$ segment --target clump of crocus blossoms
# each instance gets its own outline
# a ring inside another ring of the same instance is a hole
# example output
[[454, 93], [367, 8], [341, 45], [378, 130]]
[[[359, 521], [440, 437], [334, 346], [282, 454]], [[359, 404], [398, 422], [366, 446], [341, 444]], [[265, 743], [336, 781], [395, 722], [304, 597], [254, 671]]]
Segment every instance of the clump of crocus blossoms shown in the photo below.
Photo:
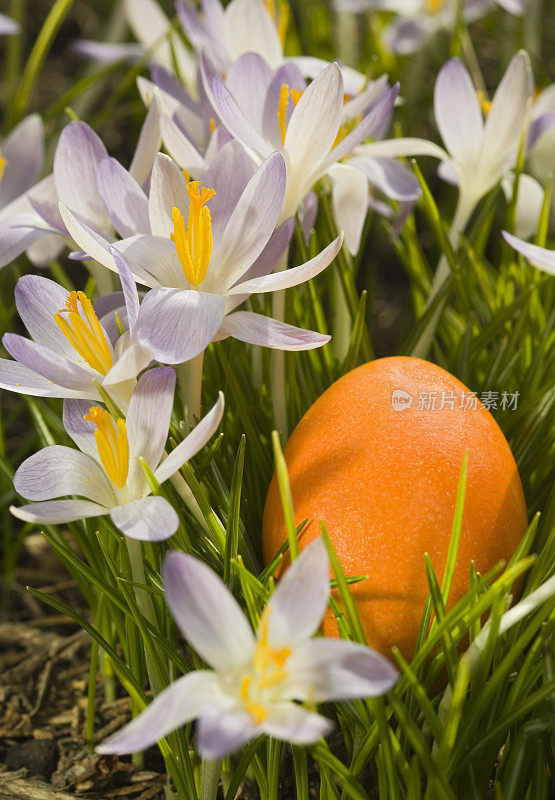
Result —
[[[555, 128], [554, 87], [536, 93], [534, 75], [539, 56], [515, 47], [494, 74], [483, 76], [470, 33], [474, 24], [524, 25], [525, 0], [343, 0], [319, 5], [341, 47], [342, 58], [322, 58], [321, 17], [285, 0], [175, 0], [175, 8], [155, 0], [122, 0], [106, 41], [75, 40], [70, 49], [87, 60], [87, 74], [53, 106], [30, 114], [29, 102], [42, 50], [33, 51], [20, 85], [12, 84], [23, 20], [0, 15], [0, 34], [8, 54], [6, 127], [0, 140], [0, 266], [13, 281], [4, 299], [0, 388], [23, 398], [39, 434], [17, 446], [18, 464], [5, 466], [7, 508], [26, 530], [42, 530], [83, 591], [90, 616], [56, 605], [93, 635], [86, 742], [104, 756], [138, 753], [158, 744], [168, 772], [167, 800], [235, 799], [244, 781], [255, 783], [262, 800], [278, 800], [283, 771], [293, 771], [297, 797], [308, 800], [312, 772], [318, 772], [321, 798], [459, 799], [452, 786], [491, 785], [465, 762], [473, 742], [456, 745], [463, 703], [496, 660], [479, 629], [484, 618], [504, 632], [544, 605], [554, 590], [538, 567], [530, 594], [504, 615], [514, 583], [530, 565], [512, 564], [499, 585], [472, 573], [468, 600], [451, 609], [447, 590], [430, 574], [430, 598], [413, 665], [396, 652], [378, 653], [366, 644], [349, 587], [366, 579], [340, 564], [325, 530], [304, 547], [305, 523], [295, 519], [280, 445], [311, 403], [336, 379], [376, 354], [367, 315], [380, 316], [367, 290], [392, 263], [375, 245], [386, 240], [410, 277], [415, 325], [403, 353], [432, 358], [481, 382], [528, 378], [534, 391], [524, 407], [519, 455], [526, 466], [533, 436], [544, 437], [530, 483], [538, 488], [534, 513], [550, 495], [542, 465], [553, 453], [548, 417], [552, 407], [552, 357], [534, 346], [539, 329], [552, 338], [554, 295], [546, 277], [555, 274], [555, 252], [548, 244], [551, 182], [543, 166]], [[435, 65], [418, 134], [403, 129], [403, 108], [413, 108], [414, 81], [403, 84], [403, 67], [451, 36], [451, 53]], [[275, 465], [289, 538], [269, 565], [261, 558], [261, 508]], [[131, 699], [130, 721], [101, 740], [95, 735], [94, 696], [98, 671], [112, 701], [118, 685]], [[87, 90], [123, 70], [123, 82], [96, 115], [88, 112]], [[133, 110], [120, 123], [126, 145], [115, 150], [108, 119], [128, 112], [120, 97], [131, 85]], [[36, 43], [48, 49], [61, 20], [63, 0], [57, 0]], [[446, 188], [445, 210], [422, 174], [430, 156]], [[521, 683], [507, 654], [509, 708], [514, 715]], [[493, 757], [511, 777], [522, 760], [503, 761], [505, 742], [492, 738]], [[368, 37], [368, 54], [345, 48], [344, 31]], [[335, 617], [338, 639], [320, 634], [325, 615]], [[134, 41], [113, 41], [124, 19]], [[537, 706], [527, 697], [524, 716]], [[490, 661], [477, 667], [483, 649]], [[522, 786], [514, 777], [510, 797]]]

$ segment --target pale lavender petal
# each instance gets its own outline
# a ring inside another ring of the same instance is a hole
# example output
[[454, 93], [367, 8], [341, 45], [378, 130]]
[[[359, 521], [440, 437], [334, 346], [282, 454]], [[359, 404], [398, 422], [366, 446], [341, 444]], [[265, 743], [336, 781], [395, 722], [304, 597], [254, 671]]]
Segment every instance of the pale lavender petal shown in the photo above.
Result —
[[251, 266], [258, 257], [269, 240], [278, 222], [285, 194], [286, 178], [286, 170], [283, 158], [277, 151], [266, 159], [256, 171], [246, 187], [229, 219], [226, 227], [212, 253], [212, 264], [207, 277], [210, 287], [216, 290], [224, 291], [233, 285], [244, 271]]
[[114, 365], [105, 376], [102, 382], [103, 386], [109, 388], [119, 383], [134, 379], [145, 369], [150, 365], [153, 359], [152, 351], [149, 348], [137, 343], [133, 343], [128, 345], [118, 357]]
[[225, 18], [228, 45], [232, 59], [236, 59], [244, 53], [255, 52], [263, 56], [272, 67], [278, 66], [283, 61], [283, 50], [277, 29], [271, 15], [263, 3], [246, 0], [235, 0], [226, 7]]
[[485, 124], [483, 143], [479, 167], [480, 179], [487, 189], [501, 178], [504, 171], [513, 166], [528, 113], [528, 105], [533, 95], [534, 83], [529, 56], [525, 51], [520, 51], [512, 59], [493, 98], [492, 105]]
[[380, 96], [385, 88], [388, 86], [388, 75], [382, 75], [377, 79], [368, 83], [364, 90], [357, 94], [351, 99], [345, 102], [343, 108], [342, 117], [343, 123], [347, 123], [355, 118], [364, 114]]
[[256, 169], [256, 165], [238, 141], [230, 140], [217, 153], [204, 173], [203, 184], [214, 189], [216, 193], [209, 203], [212, 219], [213, 242], [218, 242], [227, 223], [243, 192]]
[[434, 106], [436, 122], [447, 150], [458, 163], [465, 164], [468, 169], [476, 169], [476, 162], [482, 141], [484, 129], [482, 114], [476, 92], [467, 70], [458, 58], [453, 58], [442, 68], [436, 81], [434, 93]]
[[262, 138], [259, 133], [247, 119], [239, 107], [221, 78], [209, 64], [205, 58], [201, 56], [201, 72], [205, 91], [210, 102], [216, 113], [223, 124], [231, 134], [249, 148], [262, 157], [267, 157], [272, 151], [271, 145]]
[[26, 459], [16, 472], [14, 478], [14, 489], [25, 499], [38, 501], [54, 499], [68, 495], [78, 495], [106, 507], [114, 505], [114, 499], [107, 477], [100, 465], [89, 456], [77, 450], [58, 445], [53, 445], [43, 449]]
[[175, 511], [166, 499], [160, 496], [149, 496], [136, 500], [130, 500], [126, 504], [111, 508], [110, 515], [113, 522], [126, 536], [137, 540], [156, 542], [165, 540], [175, 533], [179, 525], [179, 520]]
[[205, 160], [195, 145], [189, 138], [180, 128], [173, 119], [162, 116], [160, 122], [162, 136], [165, 148], [180, 168], [194, 175], [202, 174], [206, 167]]
[[167, 34], [170, 23], [160, 6], [155, 0], [124, 0], [125, 13], [126, 19], [135, 37], [146, 49], [151, 51], [154, 59], [169, 67], [172, 63], [172, 54]]
[[329, 639], [321, 637], [302, 642], [296, 647], [287, 663], [288, 676], [284, 690], [289, 696], [299, 700], [308, 700], [315, 703], [378, 696], [390, 690], [398, 680], [398, 673], [390, 661], [377, 652], [363, 645], [338, 639]]
[[0, 268], [9, 264], [30, 246], [44, 235], [44, 231], [34, 228], [13, 227], [7, 224], [0, 224]]
[[71, 499], [67, 500], [56, 500], [34, 503], [21, 507], [10, 506], [11, 513], [16, 517], [26, 522], [51, 525], [67, 523], [87, 518], [101, 516], [107, 513], [107, 509], [99, 504], [84, 500]]
[[42, 219], [53, 229], [58, 231], [65, 236], [66, 232], [65, 226], [59, 212], [58, 201], [53, 174], [50, 174], [31, 189], [28, 194], [28, 200], [31, 206]]
[[304, 745], [313, 744], [323, 737], [329, 734], [333, 728], [333, 723], [325, 717], [308, 711], [303, 707], [293, 703], [281, 703], [270, 706], [268, 717], [260, 724], [260, 731], [272, 737], [295, 744]]
[[144, 186], [150, 174], [155, 157], [159, 150], [161, 145], [160, 117], [157, 102], [151, 102], [146, 116], [140, 132], [138, 141], [129, 170], [130, 175], [135, 179], [140, 186]]
[[344, 232], [346, 247], [353, 256], [359, 249], [364, 223], [367, 215], [369, 191], [367, 175], [359, 169], [356, 170], [353, 159], [348, 162], [333, 165], [328, 172], [332, 185], [332, 199], [335, 217], [339, 229]]
[[184, 287], [188, 286], [174, 243], [169, 238], [154, 236], [139, 236], [119, 241], [113, 246], [123, 254], [137, 282], [153, 287]]
[[102, 63], [110, 64], [122, 60], [126, 60], [137, 61], [144, 56], [145, 50], [142, 45], [129, 43], [117, 43], [89, 40], [74, 40], [70, 45], [70, 49], [83, 57]]
[[421, 193], [417, 179], [409, 169], [395, 160], [381, 157], [364, 159], [356, 158], [349, 159], [348, 164], [359, 169], [364, 172], [371, 184], [388, 197], [403, 202], [417, 199]]
[[42, 276], [30, 275], [24, 275], [18, 281], [15, 288], [15, 301], [17, 310], [22, 321], [32, 338], [38, 343], [42, 344], [51, 349], [62, 353], [69, 359], [75, 358], [75, 351], [73, 347], [62, 333], [54, 319], [54, 315], [65, 307], [69, 295], [68, 291], [55, 282]]
[[360, 155], [364, 157], [386, 157], [417, 156], [421, 155], [434, 157], [443, 160], [449, 160], [448, 154], [441, 148], [437, 145], [426, 140], [416, 138], [404, 137], [402, 138], [392, 139], [363, 144], [356, 149], [355, 155]]
[[181, 0], [176, 0], [175, 5], [179, 20], [187, 38], [197, 51], [200, 52], [206, 48], [212, 51], [212, 43], [206, 29], [200, 20], [196, 9], [191, 8], [190, 4]]
[[245, 342], [272, 348], [295, 351], [313, 349], [329, 342], [331, 337], [314, 332], [305, 330], [249, 311], [239, 311], [226, 316], [221, 327], [222, 334], [226, 334]]
[[399, 55], [409, 55], [418, 50], [424, 40], [434, 32], [438, 26], [427, 16], [420, 19], [416, 18], [400, 18], [395, 20], [386, 27], [383, 34], [385, 40], [389, 48], [395, 53]]
[[97, 172], [97, 184], [99, 193], [113, 225], [120, 236], [124, 238], [140, 233], [150, 234], [150, 228], [147, 197], [138, 184], [125, 168], [116, 159], [108, 157], [99, 162]]
[[228, 294], [250, 294], [287, 289], [310, 280], [324, 270], [333, 260], [337, 255], [341, 248], [344, 236], [341, 234], [314, 258], [302, 265], [271, 274], [249, 280], [238, 284], [229, 290]]
[[6, 333], [2, 339], [3, 346], [13, 358], [25, 366], [62, 387], [76, 391], [83, 392], [90, 391], [93, 377], [101, 378], [100, 374], [88, 368], [84, 370], [75, 363], [78, 357], [75, 351], [75, 361], [71, 361], [54, 351], [43, 345], [15, 334]]
[[311, 232], [314, 227], [318, 214], [319, 205], [317, 193], [312, 190], [311, 189], [306, 195], [298, 211], [298, 216], [302, 229], [305, 240], [308, 244], [310, 238]]
[[139, 462], [141, 456], [153, 471], [157, 467], [163, 452], [167, 439], [173, 405], [176, 376], [174, 370], [169, 367], [159, 367], [150, 370], [141, 376], [132, 394], [126, 419], [126, 423], [129, 445], [130, 474], [128, 480], [128, 485], [134, 494], [135, 487], [144, 481], [142, 469]]
[[0, 183], [0, 208], [5, 206], [31, 188], [36, 181], [42, 168], [44, 156], [44, 133], [42, 120], [39, 114], [32, 114], [23, 120], [6, 136], [1, 145], [2, 156], [6, 161]]
[[122, 754], [145, 750], [173, 731], [199, 716], [207, 705], [211, 703], [218, 690], [217, 678], [212, 671], [195, 671], [179, 678], [153, 700], [142, 713], [96, 748], [97, 752], [103, 754]]
[[63, 130], [59, 138], [54, 159], [53, 173], [58, 198], [76, 215], [98, 230], [109, 229], [110, 222], [97, 188], [97, 168], [100, 161], [108, 155], [105, 147], [98, 135], [84, 122], [71, 121]]
[[[353, 97], [363, 91], [367, 83], [367, 76], [339, 62], [344, 82], [344, 89], [346, 94]], [[285, 59], [286, 63], [293, 63], [298, 67], [304, 76], [314, 78], [330, 63], [324, 60], [310, 56], [292, 56]]]
[[19, 30], [19, 25], [15, 21], [8, 17], [3, 14], [0, 14], [0, 35], [11, 35], [17, 33]]
[[95, 437], [96, 426], [92, 421], [83, 419], [88, 414], [92, 406], [97, 405], [98, 399], [87, 399], [76, 400], [70, 399], [65, 401], [63, 405], [63, 421], [64, 427], [70, 437], [81, 451], [81, 452], [98, 462], [99, 458]]
[[549, 274], [555, 275], [555, 251], [544, 248], [528, 243], [503, 230], [503, 236], [510, 246], [519, 252], [526, 258], [536, 267]]
[[259, 732], [251, 715], [237, 704], [236, 709], [230, 709], [214, 707], [204, 711], [199, 718], [196, 735], [196, 746], [201, 756], [205, 759], [214, 760], [219, 759], [239, 749]]
[[58, 386], [49, 379], [45, 378], [34, 371], [17, 362], [6, 359], [0, 359], [0, 388], [22, 394], [45, 397], [74, 397], [93, 396], [94, 388], [92, 384], [88, 388], [81, 391], [73, 390]]
[[224, 408], [224, 396], [220, 391], [218, 400], [211, 410], [195, 427], [192, 431], [168, 456], [160, 465], [155, 473], [156, 480], [161, 484], [179, 470], [183, 464], [188, 461], [202, 449], [216, 431], [222, 419]]
[[137, 327], [138, 341], [152, 349], [155, 359], [163, 363], [178, 364], [189, 360], [204, 351], [219, 329], [224, 316], [225, 300], [223, 296], [190, 290], [164, 289], [153, 289], [143, 300]]
[[140, 305], [136, 283], [130, 268], [125, 258], [115, 247], [111, 247], [110, 252], [116, 264], [122, 287], [124, 300], [127, 313], [127, 321], [130, 332], [133, 332], [138, 318]]
[[331, 150], [322, 167], [323, 172], [332, 164], [341, 160], [350, 153], [367, 138], [376, 134], [377, 129], [381, 127], [392, 111], [396, 98], [399, 92], [399, 83], [390, 88], [384, 89], [380, 96], [371, 109], [357, 126]]
[[293, 648], [306, 639], [310, 638], [318, 629], [328, 605], [330, 589], [329, 583], [330, 573], [329, 561], [325, 545], [320, 536], [302, 551], [280, 580], [268, 606], [269, 619], [268, 638], [273, 647], [287, 646]]
[[533, 148], [536, 143], [543, 135], [547, 131], [551, 129], [555, 126], [555, 109], [542, 114], [542, 115], [531, 121], [528, 131], [526, 146], [527, 146], [527, 153]]
[[43, 267], [49, 264], [52, 260], [56, 259], [65, 248], [66, 244], [65, 240], [57, 234], [48, 234], [41, 237], [27, 247], [26, 254], [32, 264], [36, 266]]
[[525, 10], [525, 0], [496, 0], [496, 2], [506, 10], [511, 13], [515, 15], [522, 15]]
[[240, 108], [247, 119], [256, 130], [262, 130], [264, 110], [267, 92], [273, 76], [272, 70], [262, 56], [254, 52], [245, 52], [231, 67], [226, 76], [226, 85]]
[[279, 263], [286, 252], [291, 240], [295, 226], [295, 222], [292, 217], [283, 223], [276, 229], [259, 257], [247, 271], [244, 276], [244, 280], [248, 280], [272, 273]]
[[252, 657], [255, 642], [253, 632], [238, 603], [217, 575], [205, 564], [199, 560], [178, 551], [171, 551], [165, 559], [163, 570], [163, 579], [167, 603], [178, 626], [191, 645], [205, 661], [222, 674], [228, 674], [235, 668], [244, 668]]
[[113, 271], [117, 271], [116, 265], [109, 251], [113, 237], [107, 238], [94, 230], [82, 219], [71, 211], [64, 203], [60, 201], [59, 206], [60, 213], [69, 234], [77, 244], [86, 254]]
[[187, 191], [187, 183], [182, 172], [174, 161], [169, 157], [160, 153], [155, 160], [152, 172], [148, 209], [149, 213], [151, 230], [153, 235], [168, 238], [173, 234], [172, 208], [177, 207], [186, 218], [189, 207], [189, 199]]

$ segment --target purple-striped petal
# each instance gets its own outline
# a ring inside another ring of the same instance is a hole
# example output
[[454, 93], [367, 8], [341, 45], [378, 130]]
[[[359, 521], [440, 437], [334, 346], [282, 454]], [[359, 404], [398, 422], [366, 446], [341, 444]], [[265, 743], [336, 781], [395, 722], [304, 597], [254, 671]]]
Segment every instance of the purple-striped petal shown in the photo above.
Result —
[[9, 506], [11, 513], [16, 517], [26, 522], [51, 525], [67, 523], [87, 518], [102, 516], [107, 513], [107, 509], [99, 504], [85, 500], [74, 499], [56, 500], [33, 503], [22, 507]]
[[42, 120], [39, 114], [33, 114], [27, 117], [14, 128], [2, 142], [2, 157], [6, 162], [3, 169], [0, 184], [0, 208], [5, 206], [31, 188], [36, 181], [42, 168], [44, 156], [44, 133]]
[[18, 362], [6, 359], [0, 359], [0, 388], [22, 394], [45, 397], [72, 397], [95, 396], [96, 392], [92, 384], [88, 387], [80, 391], [65, 388], [58, 385]]
[[298, 328], [253, 312], [239, 311], [226, 316], [222, 326], [222, 332], [242, 341], [271, 348], [295, 351], [313, 349], [329, 342], [331, 337], [319, 333]]
[[218, 331], [224, 316], [225, 301], [223, 296], [195, 291], [163, 288], [150, 291], [143, 301], [137, 327], [138, 338], [141, 343], [151, 348], [155, 359], [163, 363], [176, 364], [186, 362], [203, 352]]
[[113, 225], [120, 236], [124, 238], [140, 233], [150, 234], [150, 228], [147, 197], [138, 184], [125, 168], [116, 159], [108, 157], [99, 162], [97, 172], [97, 184], [99, 193]]
[[165, 559], [163, 570], [163, 579], [167, 603], [178, 626], [191, 645], [208, 664], [223, 674], [228, 674], [235, 668], [243, 668], [248, 664], [254, 650], [254, 634], [238, 603], [217, 575], [203, 562], [181, 552], [171, 551]]
[[256, 130], [262, 130], [265, 103], [269, 85], [274, 74], [268, 64], [260, 54], [253, 52], [245, 52], [231, 67], [226, 77], [226, 85], [240, 108], [247, 119]]
[[16, 334], [7, 333], [2, 337], [2, 342], [5, 348], [11, 356], [25, 366], [62, 387], [76, 391], [84, 392], [90, 391], [93, 377], [101, 378], [100, 374], [93, 371], [89, 368], [83, 369], [76, 364], [77, 354], [75, 352], [75, 362], [70, 361], [59, 354], [43, 345]]
[[137, 288], [132, 272], [125, 258], [115, 247], [111, 247], [110, 252], [118, 269], [127, 315], [127, 323], [129, 331], [133, 333], [138, 318], [140, 306]]

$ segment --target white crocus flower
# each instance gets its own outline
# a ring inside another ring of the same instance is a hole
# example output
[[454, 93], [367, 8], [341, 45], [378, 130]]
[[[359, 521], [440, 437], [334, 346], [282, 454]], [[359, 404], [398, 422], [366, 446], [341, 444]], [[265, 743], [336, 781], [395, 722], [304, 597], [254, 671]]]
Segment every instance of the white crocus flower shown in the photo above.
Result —
[[[520, 142], [525, 129], [534, 88], [534, 83], [528, 55], [521, 50], [511, 61], [491, 103], [480, 98], [467, 71], [458, 58], [450, 59], [440, 72], [435, 85], [434, 100], [435, 118], [446, 149], [428, 141], [415, 138], [402, 138], [361, 145], [357, 151], [375, 156], [428, 155], [441, 159], [440, 174], [444, 179], [457, 184], [459, 191], [457, 209], [452, 223], [451, 240], [455, 246], [479, 201], [504, 178], [506, 190], [512, 186], [512, 170], [515, 166]], [[541, 209], [540, 192], [537, 183], [528, 176], [520, 175], [518, 206], [525, 209], [537, 221]], [[523, 227], [530, 228], [530, 216], [523, 220]], [[439, 278], [446, 277], [442, 269]]]
[[127, 753], [145, 749], [175, 729], [197, 718], [197, 747], [203, 757], [209, 759], [221, 758], [261, 734], [298, 744], [312, 744], [331, 731], [331, 721], [294, 701], [310, 704], [379, 695], [389, 690], [397, 680], [397, 672], [387, 659], [367, 647], [340, 639], [313, 638], [327, 609], [329, 598], [329, 563], [323, 540], [318, 539], [308, 546], [285, 574], [262, 614], [256, 636], [234, 597], [210, 568], [193, 557], [174, 551], [167, 556], [164, 566], [164, 583], [168, 605], [181, 631], [195, 650], [213, 669], [187, 673], [161, 693], [142, 714], [96, 749], [103, 754]]
[[[191, 432], [167, 457], [163, 459], [174, 399], [175, 373], [170, 367], [160, 367], [149, 370], [141, 377], [132, 395], [126, 418], [113, 419], [105, 409], [82, 400], [66, 400], [64, 404], [64, 427], [80, 450], [58, 445], [48, 446], [25, 460], [14, 475], [14, 488], [25, 499], [38, 501], [22, 507], [11, 507], [11, 512], [21, 520], [41, 524], [58, 524], [109, 514], [114, 524], [126, 535], [134, 539], [160, 541], [174, 534], [179, 524], [178, 516], [168, 501], [161, 496], [153, 496], [142, 468], [140, 458], [145, 461], [160, 484], [170, 478], [203, 447], [215, 431], [222, 417], [224, 404], [222, 393], [212, 409]], [[75, 499], [58, 499], [72, 494]]]

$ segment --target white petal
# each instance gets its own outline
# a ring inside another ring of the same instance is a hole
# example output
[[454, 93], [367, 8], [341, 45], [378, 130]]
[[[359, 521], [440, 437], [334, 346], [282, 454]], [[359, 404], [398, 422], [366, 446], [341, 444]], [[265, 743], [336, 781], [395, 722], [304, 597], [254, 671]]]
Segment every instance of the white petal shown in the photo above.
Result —
[[332, 198], [335, 215], [339, 229], [344, 231], [345, 243], [350, 253], [354, 255], [358, 251], [368, 206], [368, 178], [359, 170], [355, 169], [347, 164], [336, 164], [329, 170], [328, 174], [332, 182]]
[[501, 178], [505, 170], [514, 165], [528, 110], [528, 105], [532, 97], [534, 86], [529, 57], [523, 50], [513, 57], [495, 94], [485, 125], [483, 146], [479, 164], [480, 178], [486, 191]]
[[273, 348], [293, 351], [306, 350], [320, 347], [328, 343], [332, 337], [315, 332], [299, 328], [277, 320], [250, 311], [239, 311], [227, 315], [221, 325], [220, 333], [248, 343]]
[[234, 752], [259, 733], [251, 715], [239, 706], [233, 709], [219, 708], [215, 703], [213, 708], [206, 709], [201, 715], [198, 723], [196, 741], [197, 748], [201, 756], [205, 759], [212, 760], [221, 759], [226, 755]]
[[195, 175], [203, 172], [206, 167], [205, 160], [194, 145], [173, 120], [166, 116], [162, 116], [160, 124], [165, 148], [181, 169]]
[[107, 509], [100, 505], [86, 500], [72, 499], [68, 500], [56, 500], [33, 503], [23, 507], [10, 506], [10, 511], [16, 517], [26, 522], [41, 524], [62, 524], [86, 518], [102, 516], [107, 513]]
[[[540, 217], [544, 198], [544, 189], [535, 179], [526, 174], [522, 173], [519, 179], [516, 213], [516, 232], [517, 237], [525, 239], [529, 238], [536, 232]], [[502, 180], [502, 187], [508, 201], [512, 198], [514, 187], [514, 175], [510, 174]]]
[[[337, 255], [341, 248], [344, 236], [341, 234], [320, 253], [305, 264], [275, 273], [251, 279], [238, 284], [228, 291], [228, 295], [240, 294], [265, 293], [263, 292], [281, 290], [293, 287], [310, 280], [324, 270], [333, 260]], [[365, 184], [368, 183], [363, 175]]]
[[444, 150], [434, 143], [422, 139], [407, 137], [378, 141], [361, 145], [357, 147], [355, 153], [362, 156], [373, 157], [427, 156], [435, 157], [441, 160], [449, 160], [449, 156]]
[[160, 496], [149, 496], [136, 500], [132, 500], [123, 505], [111, 509], [110, 515], [115, 525], [128, 537], [139, 540], [156, 542], [165, 540], [174, 534], [178, 527], [179, 520], [175, 511], [166, 499]]
[[252, 52], [262, 55], [269, 64], [275, 68], [280, 64], [283, 58], [282, 45], [275, 24], [263, 3], [250, 0], [234, 0], [227, 7], [225, 14], [227, 44], [234, 60], [245, 53]]
[[398, 672], [386, 658], [372, 649], [359, 644], [338, 639], [320, 638], [308, 640], [297, 646], [287, 663], [288, 676], [285, 690], [291, 698], [313, 702], [336, 701], [382, 695], [391, 689], [398, 679]]
[[191, 432], [169, 455], [160, 465], [154, 475], [160, 484], [169, 478], [179, 470], [183, 464], [188, 461], [202, 449], [215, 432], [221, 421], [224, 409], [224, 396], [220, 391], [218, 400], [211, 410], [195, 427]]
[[173, 616], [181, 631], [201, 657], [223, 676], [236, 668], [244, 668], [250, 661], [254, 648], [254, 634], [238, 603], [220, 579], [209, 567], [199, 560], [180, 552], [172, 551], [165, 559], [163, 573], [166, 600]]
[[149, 109], [141, 129], [137, 145], [129, 170], [130, 175], [135, 179], [140, 186], [144, 185], [151, 171], [155, 157], [160, 148], [161, 142], [160, 119], [157, 104], [154, 102], [150, 104]]
[[438, 76], [434, 92], [434, 107], [436, 122], [446, 147], [453, 159], [469, 168], [475, 166], [483, 134], [483, 123], [481, 110], [474, 86], [466, 69], [458, 58], [453, 58], [443, 67]]
[[260, 724], [260, 730], [272, 737], [295, 744], [304, 745], [313, 744], [323, 737], [329, 734], [333, 728], [333, 723], [323, 716], [313, 713], [294, 703], [281, 703], [270, 706], [268, 717]]
[[103, 754], [124, 754], [146, 749], [173, 731], [199, 716], [218, 691], [218, 680], [212, 671], [196, 671], [181, 677], [157, 696], [141, 714], [96, 748], [97, 752]]
[[26, 499], [39, 501], [52, 499], [70, 495], [78, 495], [107, 507], [114, 505], [114, 497], [104, 470], [88, 455], [61, 445], [53, 445], [43, 449], [26, 459], [16, 472], [14, 479], [14, 487], [19, 494]]
[[329, 584], [330, 565], [323, 539], [319, 537], [305, 548], [279, 581], [277, 588], [268, 605], [272, 609], [269, 619], [269, 639], [274, 647], [288, 646], [293, 648], [316, 632], [327, 609], [330, 589]]
[[523, 241], [503, 230], [503, 236], [510, 246], [517, 250], [535, 266], [539, 269], [551, 275], [555, 275], [555, 251], [549, 250]]
[[186, 181], [182, 172], [174, 161], [169, 157], [163, 154], [158, 154], [153, 166], [149, 199], [149, 215], [152, 234], [169, 239], [173, 231], [172, 208], [177, 207], [186, 218], [189, 206], [189, 200]]

